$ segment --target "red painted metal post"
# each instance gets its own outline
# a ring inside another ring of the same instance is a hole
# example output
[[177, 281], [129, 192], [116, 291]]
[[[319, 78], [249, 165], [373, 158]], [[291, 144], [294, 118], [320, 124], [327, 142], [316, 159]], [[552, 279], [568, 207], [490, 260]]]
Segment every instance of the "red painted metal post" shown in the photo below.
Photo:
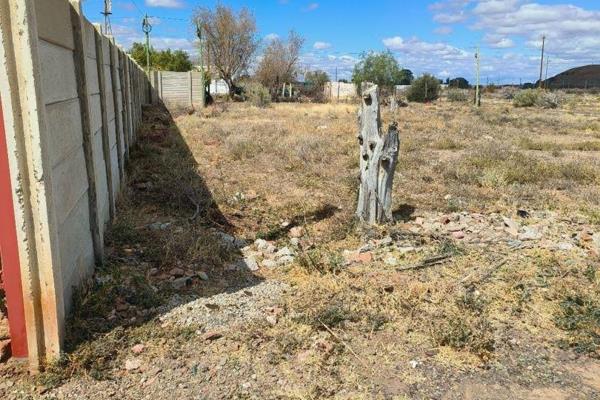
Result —
[[12, 192], [8, 158], [8, 151], [3, 116], [1, 98], [0, 100], [0, 255], [2, 263], [2, 279], [6, 296], [6, 303], [8, 311], [9, 327], [11, 338], [11, 348], [13, 357], [23, 358], [28, 356], [26, 329], [24, 313], [23, 297], [19, 258], [14, 211], [12, 200]]

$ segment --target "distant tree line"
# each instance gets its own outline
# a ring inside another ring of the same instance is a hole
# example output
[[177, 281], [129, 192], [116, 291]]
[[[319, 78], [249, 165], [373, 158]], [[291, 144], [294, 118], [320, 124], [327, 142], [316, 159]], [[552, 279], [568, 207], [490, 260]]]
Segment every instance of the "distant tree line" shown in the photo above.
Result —
[[[180, 50], [173, 50], [169, 49], [163, 50], [156, 50], [154, 47], [150, 46], [150, 67], [155, 70], [167, 71], [186, 72], [191, 70], [193, 66], [190, 60], [187, 52]], [[142, 67], [146, 67], [147, 62], [146, 47], [144, 44], [135, 42], [129, 52], [132, 58]]]

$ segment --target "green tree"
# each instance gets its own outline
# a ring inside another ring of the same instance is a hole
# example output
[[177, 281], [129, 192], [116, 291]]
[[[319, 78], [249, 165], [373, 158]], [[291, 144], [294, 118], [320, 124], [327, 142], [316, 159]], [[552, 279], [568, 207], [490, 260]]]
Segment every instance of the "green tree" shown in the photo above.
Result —
[[448, 86], [452, 88], [467, 89], [471, 88], [469, 83], [465, 78], [461, 77], [456, 77], [458, 78], [451, 79], [447, 81]]
[[414, 76], [411, 70], [407, 69], [401, 69], [398, 78], [397, 85], [410, 85], [413, 81], [414, 80]]
[[[151, 46], [150, 49], [150, 58], [151, 68], [155, 70], [183, 72], [191, 71], [193, 65], [192, 64], [187, 53], [181, 50], [174, 50], [169, 49], [158, 51]], [[144, 44], [138, 43], [134, 43], [129, 53], [138, 64], [144, 67], [146, 66], [146, 49]]]
[[352, 77], [352, 81], [360, 89], [362, 82], [370, 82], [376, 84], [381, 88], [393, 92], [395, 85], [406, 84], [410, 84], [414, 76], [410, 70], [400, 68], [396, 59], [390, 51], [380, 53], [373, 52], [361, 54], [361, 60], [355, 65]]
[[440, 85], [440, 81], [436, 78], [429, 74], [425, 74], [414, 81], [411, 86], [408, 90], [407, 95], [407, 100], [415, 102], [427, 102], [435, 100], [439, 97]]
[[316, 87], [323, 88], [325, 84], [331, 80], [328, 75], [325, 71], [320, 70], [310, 71], [305, 74], [305, 82]]

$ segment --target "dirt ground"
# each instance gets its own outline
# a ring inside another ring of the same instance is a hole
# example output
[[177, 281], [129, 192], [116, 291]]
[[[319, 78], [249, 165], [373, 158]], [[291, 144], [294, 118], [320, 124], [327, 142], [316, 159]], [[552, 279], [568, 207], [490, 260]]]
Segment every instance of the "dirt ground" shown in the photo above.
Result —
[[353, 218], [358, 185], [357, 105], [347, 104], [275, 104], [263, 109], [240, 103], [218, 104], [196, 113], [169, 114], [159, 108], [147, 108], [139, 143], [130, 156], [127, 188], [119, 201], [119, 215], [106, 238], [108, 262], [78, 295], [68, 329], [66, 356], [37, 377], [29, 377], [21, 364], [13, 362], [0, 366], [0, 394], [8, 398], [164, 399], [179, 398], [224, 399], [600, 399], [600, 207], [600, 97], [589, 95], [566, 95], [559, 109], [515, 108], [500, 96], [485, 99], [481, 108], [441, 100], [432, 104], [411, 104], [392, 113], [383, 110], [384, 124], [399, 122], [401, 147], [394, 192], [394, 222], [381, 227], [361, 227]]

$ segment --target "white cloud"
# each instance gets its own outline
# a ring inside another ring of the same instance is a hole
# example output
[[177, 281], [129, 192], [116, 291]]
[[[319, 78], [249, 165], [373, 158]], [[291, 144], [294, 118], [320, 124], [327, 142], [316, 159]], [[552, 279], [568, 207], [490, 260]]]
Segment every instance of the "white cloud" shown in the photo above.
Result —
[[421, 57], [439, 61], [446, 60], [459, 60], [470, 59], [472, 54], [466, 51], [445, 43], [437, 42], [429, 42], [423, 41], [415, 37], [406, 40], [399, 36], [388, 38], [383, 39], [384, 46], [391, 50], [395, 51], [414, 57]]
[[[569, 4], [541, 4], [533, 0], [441, 0], [428, 6], [433, 15], [433, 20], [438, 23], [447, 24], [464, 23], [471, 20], [469, 28], [482, 31], [482, 40], [490, 49], [517, 49], [507, 55], [502, 53], [495, 56], [485, 54], [485, 46], [482, 62], [488, 65], [482, 65], [482, 71], [493, 71], [496, 76], [502, 74], [502, 78], [524, 79], [530, 81], [537, 79], [536, 73], [542, 36], [546, 35], [546, 50], [551, 58], [549, 76], [575, 66], [596, 63], [600, 56], [600, 11]], [[450, 68], [443, 68], [454, 75], [454, 71], [470, 72], [469, 62], [462, 66], [458, 63]], [[444, 34], [444, 26], [433, 31], [439, 34]]]
[[478, 3], [472, 11], [476, 14], [495, 14], [511, 12], [515, 10], [520, 2], [523, 2], [520, 0], [483, 0]]
[[304, 10], [308, 12], [313, 11], [319, 8], [319, 3], [310, 3]]
[[176, 8], [183, 8], [184, 6], [183, 2], [180, 0], [145, 0], [145, 2], [146, 6], [151, 7], [155, 7]]
[[314, 43], [313, 48], [317, 50], [323, 50], [328, 49], [332, 47], [331, 43], [319, 41], [318, 41]]
[[452, 33], [453, 32], [453, 28], [449, 26], [443, 26], [439, 27], [434, 30], [434, 33], [441, 35], [448, 35]]
[[[180, 37], [171, 37], [151, 36], [151, 45], [158, 50], [163, 50], [169, 48], [175, 50], [182, 50], [192, 54], [196, 51], [194, 41]], [[114, 24], [112, 25], [113, 35], [115, 36], [117, 43], [127, 50], [130, 49], [134, 42], [139, 42], [143, 43], [145, 39], [144, 35], [137, 29], [134, 28], [130, 25]]]
[[534, 3], [525, 3], [511, 0], [507, 2], [489, 1], [482, 1], [473, 10], [477, 17], [473, 28], [485, 31], [487, 37], [506, 38], [503, 42], [496, 42], [497, 47], [507, 47], [511, 36], [517, 36], [524, 39], [526, 46], [532, 49], [537, 49], [541, 44], [541, 38], [544, 34], [547, 38], [547, 50], [556, 56], [571, 60], [575, 63], [591, 62], [600, 58], [600, 12], [587, 10], [571, 5], [545, 5]]
[[358, 59], [348, 54], [334, 55], [331, 54], [325, 55], [320, 52], [311, 52], [303, 54], [300, 58], [300, 64], [305, 71], [316, 70], [322, 70], [328, 73], [331, 79], [335, 78], [337, 68], [337, 75], [339, 79], [350, 79], [351, 77], [354, 66], [358, 61]]
[[463, 10], [455, 12], [449, 13], [439, 13], [434, 15], [433, 20], [438, 23], [445, 24], [451, 24], [463, 22], [467, 20], [468, 16]]
[[493, 34], [486, 34], [483, 39], [490, 47], [500, 49], [514, 47], [514, 43], [512, 39], [505, 37], [501, 35]]

